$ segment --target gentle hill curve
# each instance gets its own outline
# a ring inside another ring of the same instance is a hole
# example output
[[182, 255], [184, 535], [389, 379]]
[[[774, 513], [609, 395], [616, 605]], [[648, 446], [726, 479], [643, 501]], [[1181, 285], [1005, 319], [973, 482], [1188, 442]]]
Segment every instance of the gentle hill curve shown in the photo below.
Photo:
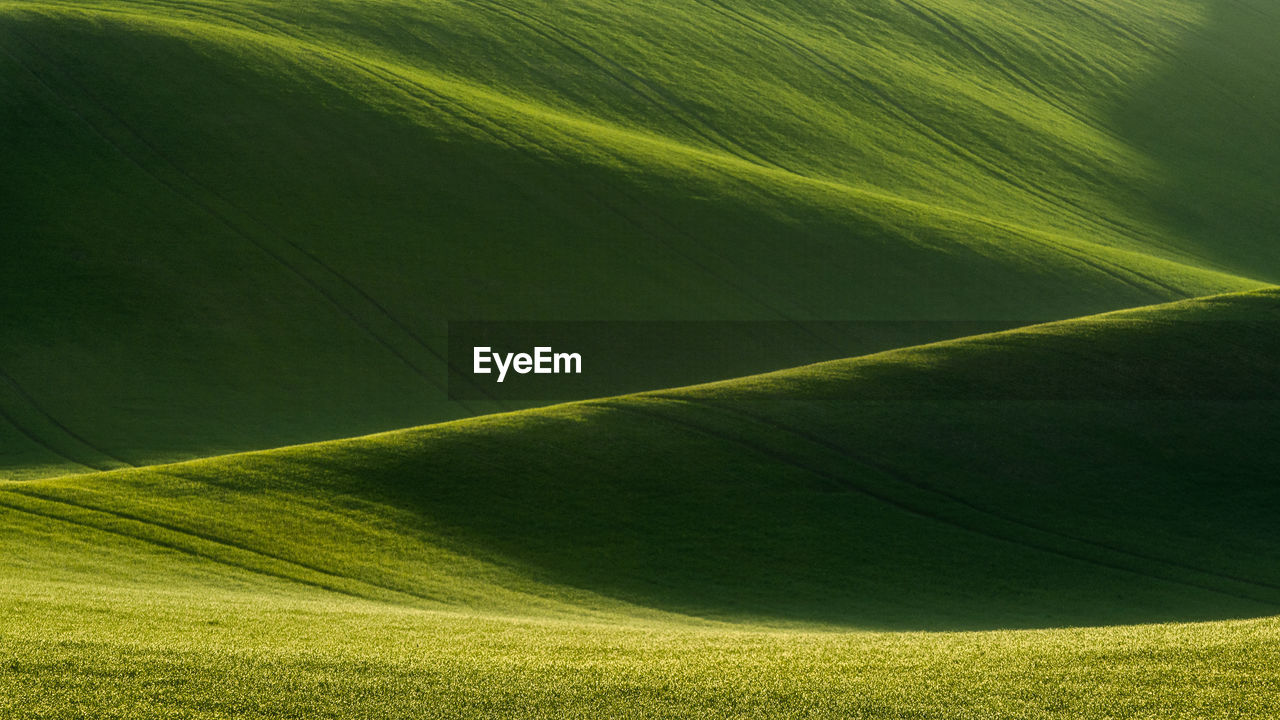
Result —
[[[444, 322], [464, 319], [956, 319], [999, 322], [1050, 319], [1251, 287], [1280, 279], [1275, 237], [1273, 135], [1275, 13], [1225, 2], [1023, 4], [1015, 8], [972, 2], [781, 3], [427, 2], [0, 2], [0, 121], [6, 130], [0, 186], [7, 262], [0, 266], [3, 341], [0, 345], [0, 467], [11, 476], [58, 474], [361, 433], [502, 409], [491, 404], [448, 402], [443, 391]], [[1169, 117], [1248, 96], [1214, 144]], [[1217, 168], [1204, 188], [1187, 183], [1207, 166]], [[853, 353], [843, 346], [814, 354], [813, 361]]]
[[1106, 624], [1271, 615], [1280, 607], [1280, 538], [1273, 519], [1280, 503], [1274, 430], [1280, 417], [1280, 291], [1272, 290], [1187, 301], [900, 350], [715, 384], [489, 416], [387, 434], [156, 467], [0, 485], [0, 504], [10, 529], [5, 548], [44, 547], [50, 537], [92, 534], [115, 553], [161, 547], [325, 589], [406, 604], [520, 614], [592, 611], [616, 616], [659, 611], [719, 619], [831, 623], [864, 627], [951, 629]]

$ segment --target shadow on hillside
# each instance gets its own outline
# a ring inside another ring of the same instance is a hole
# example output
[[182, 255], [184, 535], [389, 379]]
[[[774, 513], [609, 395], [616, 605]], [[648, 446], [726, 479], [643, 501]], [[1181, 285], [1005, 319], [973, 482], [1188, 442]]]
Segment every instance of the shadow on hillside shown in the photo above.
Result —
[[[826, 418], [857, 453], [907, 466], [918, 463], [930, 485], [953, 488], [988, 514], [948, 502], [933, 505], [884, 480], [884, 472], [827, 456], [812, 443], [737, 422], [709, 429], [705, 418], [611, 417], [594, 424], [543, 422], [513, 435], [483, 434], [433, 457], [432, 468], [400, 468], [424, 483], [451, 476], [475, 479], [445, 492], [396, 479], [393, 501], [454, 527], [461, 548], [480, 549], [545, 579], [672, 611], [716, 617], [811, 621], [901, 629], [976, 629], [1212, 620], [1274, 614], [1280, 606], [1280, 581], [1270, 560], [1280, 548], [1273, 521], [1280, 504], [1275, 488], [1277, 404], [1225, 402], [1209, 402], [967, 405], [867, 405], [840, 424]], [[1150, 212], [1170, 233], [1193, 241], [1226, 269], [1263, 280], [1280, 281], [1280, 25], [1280, 11], [1242, 0], [1206, 0], [1208, 20], [1166, 53], [1164, 70], [1143, 81], [1113, 117], [1116, 131], [1157, 163], [1164, 181], [1149, 191]], [[1201, 372], [1183, 378], [1192, 389], [1234, 366], [1245, 395], [1260, 373], [1274, 372], [1275, 336], [1246, 338], [1235, 349], [1200, 331], [1185, 344], [1138, 357], [1140, 364], [1200, 347]], [[834, 475], [877, 491], [880, 499], [823, 486]], [[777, 415], [814, 413], [791, 399], [770, 410]], [[1241, 350], [1269, 350], [1236, 367]]]
[[1164, 69], [1144, 82], [1114, 115], [1115, 131], [1159, 164], [1163, 184], [1152, 191], [1151, 213], [1171, 234], [1192, 240], [1196, 246], [1210, 249], [1210, 258], [1232, 272], [1270, 282], [1280, 281], [1280, 44], [1280, 7], [1255, 0], [1200, 0], [1209, 20], [1184, 36], [1179, 47], [1153, 49], [1163, 57]]
[[1017, 333], [898, 357], [760, 381], [554, 408], [359, 442], [359, 452], [312, 458], [305, 447], [282, 455], [301, 465], [300, 477], [335, 478], [337, 492], [373, 497], [421, 518], [429, 539], [494, 561], [544, 583], [579, 588], [646, 606], [703, 617], [937, 630], [1125, 624], [1266, 616], [1280, 611], [1279, 448], [1274, 439], [1280, 413], [1280, 295], [1262, 291], [1166, 310], [1155, 318], [1057, 333]]
[[[1220, 620], [1273, 615], [1280, 610], [1280, 579], [1269, 564], [1276, 556], [1274, 453], [1250, 452], [1280, 420], [1278, 405], [1137, 405], [1117, 410], [1104, 403], [893, 403], [848, 404], [831, 437], [854, 437], [845, 456], [804, 438], [745, 422], [715, 423], [710, 414], [663, 407], [650, 415], [620, 406], [588, 419], [543, 416], [483, 429], [474, 427], [398, 459], [353, 473], [365, 494], [424, 518], [432, 539], [553, 586], [568, 586], [652, 608], [706, 618], [906, 630], [977, 630]], [[1223, 427], [1202, 444], [1194, 441], [1199, 422]], [[1135, 429], [1159, 416], [1177, 419], [1151, 432]], [[842, 410], [817, 404], [803, 415], [839, 414]], [[782, 417], [793, 400], [766, 407], [765, 413]], [[862, 451], [870, 455], [865, 464], [847, 457]]]

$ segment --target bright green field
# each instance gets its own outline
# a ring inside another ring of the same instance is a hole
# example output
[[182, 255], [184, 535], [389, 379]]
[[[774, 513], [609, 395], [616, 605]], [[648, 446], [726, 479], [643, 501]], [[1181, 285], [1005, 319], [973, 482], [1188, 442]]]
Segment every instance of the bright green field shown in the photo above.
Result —
[[902, 350], [699, 387], [531, 410], [354, 439], [139, 469], [0, 485], [5, 585], [0, 687], [17, 712], [44, 716], [331, 717], [795, 716], [800, 717], [1269, 717], [1277, 710], [1280, 543], [1275, 427], [1280, 419], [1280, 293], [1270, 291], [1211, 298]]
[[1, 710], [14, 717], [351, 718], [585, 718], [612, 717], [807, 718], [1269, 718], [1280, 712], [1280, 684], [1276, 679], [1280, 630], [1274, 619], [1187, 625], [1156, 625], [1094, 629], [935, 634], [789, 631], [667, 622], [632, 623], [538, 620], [431, 612], [314, 596], [284, 588], [256, 588], [250, 594], [162, 591], [85, 594], [80, 588], [50, 587], [2, 603], [3, 609], [46, 624], [45, 632], [8, 634], [0, 656]]
[[[0, 0], [0, 718], [828, 717], [833, 718], [1276, 718], [1280, 709], [1280, 259], [1280, 9], [1265, 0], [654, 0], [323, 0], [305, 1]], [[954, 339], [944, 325], [782, 348], [742, 337], [732, 354], [768, 374], [540, 408], [446, 397], [446, 322], [462, 320], [956, 321], [1024, 328]]]

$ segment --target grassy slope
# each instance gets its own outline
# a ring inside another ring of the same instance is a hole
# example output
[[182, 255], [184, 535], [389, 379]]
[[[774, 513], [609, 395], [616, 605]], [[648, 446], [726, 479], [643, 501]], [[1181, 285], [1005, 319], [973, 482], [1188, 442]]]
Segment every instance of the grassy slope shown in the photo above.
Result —
[[[1252, 286], [1280, 275], [1270, 243], [1275, 160], [1271, 129], [1274, 13], [1225, 2], [1022, 4], [1012, 8], [965, 2], [787, 3], [405, 3], [113, 2], [0, 4], [0, 106], [7, 137], [0, 183], [7, 263], [0, 267], [2, 461], [11, 474], [39, 475], [365, 432], [493, 409], [446, 402], [441, 387], [444, 320], [471, 318], [951, 318], [997, 320], [1060, 317]], [[1199, 118], [1220, 100], [1243, 106]], [[1189, 186], [1210, 165], [1215, 182]]]
[[598, 717], [815, 718], [1129, 718], [1186, 720], [1203, 717], [1268, 718], [1280, 711], [1275, 670], [1280, 629], [1275, 620], [1064, 630], [928, 634], [803, 632], [661, 624], [575, 623], [447, 614], [314, 597], [113, 591], [87, 597], [55, 586], [22, 597], [0, 596], [0, 611], [33, 620], [7, 633], [0, 652], [0, 712], [29, 718], [99, 717], [282, 718], [594, 718]]
[[[1275, 620], [1236, 619], [1273, 615], [1280, 604], [1275, 444], [1269, 438], [1280, 413], [1280, 291], [1266, 291], [1196, 300], [891, 352], [722, 383], [475, 419], [361, 438], [158, 467], [0, 485], [4, 618], [0, 677], [8, 710], [40, 717], [64, 717], [71, 699], [91, 714], [170, 711], [195, 717], [350, 716], [649, 716], [1006, 717], [1267, 717], [1275, 713]], [[879, 633], [864, 628], [976, 629], [1188, 621], [1200, 623], [980, 632]]]

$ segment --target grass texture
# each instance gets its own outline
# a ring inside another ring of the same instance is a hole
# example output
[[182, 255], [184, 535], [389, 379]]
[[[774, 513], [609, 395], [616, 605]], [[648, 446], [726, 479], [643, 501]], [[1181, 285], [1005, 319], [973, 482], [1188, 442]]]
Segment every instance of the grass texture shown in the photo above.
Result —
[[[722, 2], [313, 2], [81, 0], [0, 3], [0, 122], [5, 127], [0, 305], [5, 308], [0, 373], [4, 467], [22, 477], [101, 469], [358, 434], [505, 409], [486, 402], [450, 403], [443, 388], [446, 320], [1050, 320], [1280, 282], [1276, 237], [1276, 12], [1264, 4], [1219, 0], [984, 3], [956, 0]], [[744, 342], [765, 369], [794, 365]], [[804, 362], [858, 354], [818, 348]]]
[[150, 467], [0, 485], [5, 628], [0, 686], [13, 711], [32, 716], [331, 717], [678, 717], [1267, 717], [1275, 712], [1275, 615], [1280, 604], [1274, 444], [1266, 442], [1280, 412], [1280, 375], [1271, 359], [1280, 348], [1280, 292], [1264, 291], [1201, 299], [911, 348], [708, 385], [496, 415], [360, 438]]
[[[1280, 714], [1280, 485], [1280, 290], [1278, 10], [1259, 0], [742, 0], [564, 0], [195, 0], [0, 0], [0, 671], [0, 717], [41, 718], [1273, 718]], [[726, 353], [777, 372], [543, 407], [446, 396], [447, 321], [652, 321], [887, 322], [884, 336], [779, 348], [742, 335]], [[908, 342], [897, 321], [1023, 327], [955, 339], [941, 324]]]

